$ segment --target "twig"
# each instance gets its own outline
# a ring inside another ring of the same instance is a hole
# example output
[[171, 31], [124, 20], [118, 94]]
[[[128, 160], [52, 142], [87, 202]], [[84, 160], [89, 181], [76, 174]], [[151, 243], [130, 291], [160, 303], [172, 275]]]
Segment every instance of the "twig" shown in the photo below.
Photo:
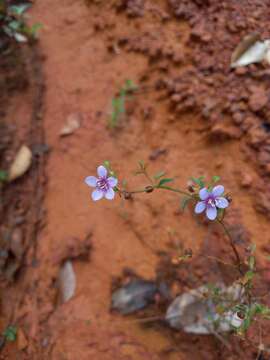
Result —
[[236, 260], [236, 264], [241, 275], [244, 275], [244, 273], [241, 268], [241, 259], [237, 249], [235, 245], [234, 246], [234, 241], [230, 233], [225, 225], [222, 220], [217, 220], [221, 225], [222, 226], [225, 233], [229, 239], [230, 240], [230, 244], [233, 250]]

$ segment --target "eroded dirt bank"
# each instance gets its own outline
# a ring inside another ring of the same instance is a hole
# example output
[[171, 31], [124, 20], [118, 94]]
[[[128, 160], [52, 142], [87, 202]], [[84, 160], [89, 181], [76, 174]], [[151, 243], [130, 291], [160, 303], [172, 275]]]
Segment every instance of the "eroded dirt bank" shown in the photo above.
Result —
[[[9, 359], [95, 359], [99, 360], [122, 359], [213, 359], [256, 358], [256, 348], [243, 353], [239, 348], [241, 341], [236, 340], [237, 357], [225, 351], [217, 339], [196, 337], [173, 332], [160, 325], [143, 327], [132, 319], [109, 313], [112, 279], [122, 274], [123, 268], [130, 268], [144, 278], [154, 278], [161, 253], [170, 253], [169, 242], [180, 242], [186, 248], [192, 248], [195, 255], [200, 251], [219, 252], [227, 259], [227, 249], [222, 232], [218, 227], [200, 223], [187, 212], [179, 213], [179, 199], [171, 194], [161, 193], [138, 196], [133, 202], [114, 201], [93, 203], [83, 180], [87, 176], [95, 173], [97, 165], [108, 159], [123, 178], [129, 178], [140, 159], [148, 160], [151, 171], [165, 170], [176, 179], [176, 183], [185, 188], [189, 176], [203, 175], [209, 178], [213, 175], [220, 175], [224, 184], [234, 199], [231, 207], [230, 224], [238, 226], [239, 246], [244, 245], [247, 237], [256, 244], [262, 261], [269, 243], [270, 196], [267, 191], [269, 187], [269, 69], [262, 64], [235, 71], [229, 71], [230, 53], [243, 35], [256, 29], [266, 36], [270, 1], [246, 1], [244, 7], [237, 1], [80, 1], [64, 0], [60, 2], [47, 0], [35, 3], [32, 13], [34, 19], [44, 24], [39, 46], [44, 58], [42, 63], [46, 87], [43, 122], [45, 129], [46, 141], [50, 148], [46, 169], [47, 184], [44, 202], [44, 225], [38, 236], [34, 266], [28, 263], [19, 281], [24, 283], [22, 298], [15, 311], [14, 317], [22, 327], [27, 337], [27, 345], [22, 351], [10, 349]], [[126, 79], [131, 79], [143, 89], [130, 103], [129, 114], [118, 131], [108, 130], [107, 123], [112, 99]], [[67, 258], [72, 258], [77, 280], [76, 295], [66, 304], [60, 304], [56, 281], [61, 264]], [[82, 120], [82, 127], [71, 136], [60, 138], [59, 133], [69, 115], [77, 113]], [[199, 263], [196, 276], [207, 281], [216, 269], [226, 276], [217, 265], [209, 268]], [[176, 279], [174, 288], [176, 293], [187, 288]], [[144, 179], [136, 178], [129, 185], [144, 184]], [[185, 268], [178, 275], [185, 277]], [[32, 259], [31, 249], [27, 256]]]

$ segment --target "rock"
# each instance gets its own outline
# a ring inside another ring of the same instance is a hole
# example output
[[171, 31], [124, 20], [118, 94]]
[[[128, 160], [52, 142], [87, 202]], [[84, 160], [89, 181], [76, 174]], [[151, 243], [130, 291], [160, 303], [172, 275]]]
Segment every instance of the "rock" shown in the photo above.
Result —
[[64, 125], [59, 134], [61, 136], [65, 136], [73, 134], [74, 132], [80, 128], [83, 118], [82, 114], [80, 113], [72, 113], [67, 117], [65, 125]]
[[263, 87], [259, 86], [253, 86], [252, 89], [252, 93], [249, 99], [249, 107], [251, 111], [256, 112], [260, 111], [268, 104], [269, 100], [269, 98], [267, 92]]
[[260, 181], [256, 188], [256, 195], [254, 198], [254, 206], [257, 211], [267, 217], [270, 218], [270, 187], [267, 182], [266, 184], [264, 181]]
[[243, 173], [241, 176], [241, 186], [245, 188], [249, 188], [252, 185], [253, 179], [251, 175], [247, 173]]
[[22, 350], [26, 349], [28, 345], [28, 341], [25, 334], [21, 328], [19, 328], [17, 334], [17, 344], [18, 350], [22, 351]]
[[[216, 309], [215, 303], [211, 298], [211, 292], [209, 288], [205, 286], [199, 288], [183, 294], [174, 299], [170, 306], [168, 307], [165, 318], [171, 327], [193, 334], [211, 334], [213, 331], [218, 332], [227, 332], [232, 330], [232, 324], [236, 324], [235, 314], [230, 311], [220, 315]], [[235, 284], [227, 288], [222, 284], [217, 284], [217, 286], [220, 290], [220, 294], [223, 294], [224, 302], [231, 301], [243, 301], [244, 299], [243, 289], [239, 284]]]
[[149, 156], [149, 160], [153, 161], [157, 159], [161, 156], [167, 154], [167, 149], [156, 149], [154, 150], [153, 150]]
[[201, 42], [207, 43], [211, 41], [212, 40], [212, 36], [211, 35], [205, 28], [205, 24], [202, 22], [197, 24], [193, 27], [193, 28], [191, 32], [191, 39], [196, 40], [203, 41]]
[[249, 134], [248, 142], [253, 148], [257, 149], [266, 141], [267, 137], [267, 135], [263, 129], [259, 127], [252, 127], [249, 132], [248, 134]]
[[222, 123], [217, 123], [212, 127], [210, 135], [210, 138], [215, 141], [233, 139], [238, 139], [240, 138], [242, 134], [242, 130], [239, 128], [226, 125]]
[[155, 296], [158, 292], [158, 288], [155, 282], [138, 279], [133, 279], [128, 284], [117, 290], [112, 294], [112, 303], [111, 307], [119, 312], [124, 315], [129, 314], [135, 312], [144, 308], [155, 300]]
[[238, 125], [242, 124], [244, 120], [245, 116], [245, 114], [243, 112], [239, 111], [238, 111], [234, 113], [232, 117], [235, 124]]
[[244, 67], [238, 67], [237, 69], [236, 67], [235, 74], [241, 76], [242, 76], [247, 74], [248, 72], [248, 68]]

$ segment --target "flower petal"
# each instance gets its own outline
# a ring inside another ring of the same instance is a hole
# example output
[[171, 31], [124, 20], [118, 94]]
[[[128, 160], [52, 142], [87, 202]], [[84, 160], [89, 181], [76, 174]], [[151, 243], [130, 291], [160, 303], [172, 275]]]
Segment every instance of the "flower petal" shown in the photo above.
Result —
[[199, 191], [199, 195], [201, 200], [205, 200], [209, 197], [209, 193], [206, 187], [204, 188]]
[[217, 211], [216, 207], [212, 206], [208, 206], [206, 210], [206, 214], [208, 219], [211, 220], [215, 220], [217, 216]]
[[115, 187], [117, 185], [118, 181], [115, 177], [109, 177], [107, 180], [111, 188], [112, 186], [112, 188]]
[[204, 201], [201, 201], [197, 203], [195, 209], [195, 213], [198, 214], [202, 213], [204, 211], [206, 207], [206, 205]]
[[220, 196], [224, 193], [224, 186], [220, 185], [218, 185], [214, 187], [212, 191], [212, 193], [215, 197]]
[[99, 177], [107, 177], [107, 169], [102, 165], [97, 168], [97, 172]]
[[113, 200], [115, 195], [115, 193], [113, 189], [111, 187], [105, 194], [105, 198], [108, 200]]
[[92, 187], [96, 187], [96, 183], [98, 179], [94, 176], [89, 176], [85, 178], [85, 182], [88, 186]]
[[215, 199], [215, 203], [218, 208], [224, 209], [228, 207], [229, 205], [229, 203], [227, 199], [223, 197], [219, 197]]
[[102, 199], [102, 198], [104, 194], [101, 190], [95, 189], [92, 193], [92, 197], [93, 201], [97, 201], [101, 199]]

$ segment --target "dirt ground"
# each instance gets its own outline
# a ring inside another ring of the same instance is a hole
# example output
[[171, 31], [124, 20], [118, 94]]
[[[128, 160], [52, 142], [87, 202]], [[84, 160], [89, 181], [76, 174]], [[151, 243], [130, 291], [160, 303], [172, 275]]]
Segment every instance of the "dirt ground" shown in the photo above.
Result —
[[[239, 247], [243, 249], [249, 241], [256, 244], [260, 265], [265, 266], [270, 250], [269, 220], [270, 216], [270, 111], [269, 92], [270, 70], [264, 63], [230, 71], [230, 58], [232, 51], [244, 35], [256, 30], [265, 38], [269, 37], [270, 0], [240, 0], [95, 0], [35, 1], [30, 13], [32, 20], [43, 24], [38, 43], [30, 46], [25, 45], [20, 54], [23, 77], [12, 74], [1, 85], [2, 89], [14, 76], [16, 85], [1, 97], [1, 120], [8, 125], [2, 132], [9, 143], [13, 138], [11, 150], [5, 145], [2, 164], [9, 164], [20, 145], [26, 142], [35, 153], [33, 165], [29, 173], [3, 190], [4, 204], [1, 208], [1, 235], [8, 233], [11, 242], [19, 238], [19, 254], [6, 244], [2, 245], [13, 257], [0, 266], [3, 279], [1, 324], [3, 328], [10, 322], [17, 323], [19, 330], [18, 341], [5, 346], [0, 354], [0, 359], [105, 360], [151, 360], [175, 360], [256, 359], [258, 349], [232, 335], [233, 352], [229, 352], [216, 338], [193, 336], [171, 330], [157, 321], [144, 326], [136, 321], [138, 316], [123, 317], [110, 312], [111, 289], [114, 279], [122, 275], [125, 269], [130, 269], [143, 278], [154, 279], [157, 275], [166, 277], [171, 267], [165, 262], [178, 251], [169, 244], [178, 244], [193, 250], [196, 261], [193, 269], [196, 276], [195, 285], [201, 280], [208, 281], [217, 275], [227, 281], [230, 275], [219, 265], [201, 261], [203, 254], [215, 254], [230, 260], [226, 239], [219, 226], [196, 220], [191, 209], [179, 212], [179, 197], [174, 194], [162, 192], [138, 196], [131, 202], [121, 200], [92, 202], [84, 177], [95, 174], [98, 165], [109, 159], [121, 179], [129, 179], [130, 188], [144, 185], [144, 179], [132, 176], [139, 159], [147, 161], [152, 173], [163, 170], [176, 178], [175, 185], [184, 188], [190, 176], [219, 176], [233, 199], [227, 221], [235, 231]], [[139, 86], [139, 91], [128, 104], [128, 113], [117, 129], [108, 129], [112, 100], [127, 78]], [[77, 281], [75, 296], [64, 304], [60, 302], [57, 280], [60, 267], [65, 259], [72, 259]], [[173, 291], [177, 294], [189, 288], [188, 277], [189, 268], [182, 266], [174, 272]], [[60, 137], [59, 133], [71, 114], [82, 119], [81, 127], [70, 136]], [[159, 305], [153, 305], [149, 313], [139, 317], [160, 313]], [[263, 280], [269, 290], [270, 276], [266, 271]]]

